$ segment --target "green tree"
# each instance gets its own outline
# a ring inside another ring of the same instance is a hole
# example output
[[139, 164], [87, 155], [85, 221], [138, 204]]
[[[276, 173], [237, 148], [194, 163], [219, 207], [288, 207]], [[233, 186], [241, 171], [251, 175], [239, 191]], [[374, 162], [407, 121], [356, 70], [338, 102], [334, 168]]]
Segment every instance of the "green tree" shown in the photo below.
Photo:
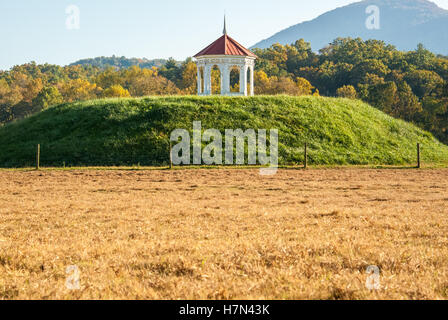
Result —
[[422, 98], [431, 94], [437, 89], [443, 87], [444, 81], [438, 74], [432, 71], [426, 70], [414, 70], [407, 73], [404, 78], [406, 82], [410, 85], [413, 91], [418, 97]]
[[393, 107], [391, 114], [396, 117], [404, 119], [408, 121], [417, 121], [423, 110], [420, 102], [418, 98], [412, 91], [411, 87], [404, 81], [403, 81], [398, 84], [397, 88], [398, 92], [398, 99]]
[[432, 63], [435, 58], [435, 55], [424, 47], [423, 44], [420, 43], [415, 51], [412, 51], [407, 54], [407, 60], [410, 64], [415, 66], [421, 69], [429, 69]]
[[59, 104], [63, 102], [63, 98], [58, 89], [54, 87], [46, 87], [44, 88], [43, 88], [32, 102], [33, 108], [36, 110], [42, 110], [46, 109], [50, 106]]
[[165, 65], [159, 70], [159, 74], [169, 80], [179, 85], [181, 81], [182, 71], [182, 70], [177, 61], [172, 58], [169, 58], [169, 59]]

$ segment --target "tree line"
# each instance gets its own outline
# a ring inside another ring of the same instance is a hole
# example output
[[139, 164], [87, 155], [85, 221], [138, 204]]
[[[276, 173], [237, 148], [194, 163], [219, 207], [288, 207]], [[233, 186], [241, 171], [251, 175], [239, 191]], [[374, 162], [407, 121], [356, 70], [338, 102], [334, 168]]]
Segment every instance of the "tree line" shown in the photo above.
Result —
[[[420, 45], [414, 51], [402, 52], [382, 41], [345, 38], [338, 38], [317, 53], [312, 51], [310, 44], [301, 39], [290, 45], [276, 44], [266, 49], [255, 49], [254, 52], [258, 57], [255, 70], [255, 94], [324, 95], [360, 99], [395, 117], [410, 121], [431, 132], [443, 142], [448, 143], [448, 58], [435, 55]], [[6, 123], [40, 111], [54, 104], [91, 99], [113, 97], [136, 97], [152, 95], [180, 95], [195, 94], [197, 83], [197, 71], [195, 62], [190, 58], [181, 63], [169, 58], [164, 65], [147, 68], [136, 65], [128, 66], [123, 61], [107, 67], [103, 62], [99, 65], [81, 64], [62, 67], [55, 65], [30, 63], [14, 67], [7, 71], [0, 71], [0, 123]], [[219, 71], [215, 70], [212, 74], [214, 87], [219, 89]], [[233, 76], [232, 81], [232, 88], [238, 90], [238, 76]]]

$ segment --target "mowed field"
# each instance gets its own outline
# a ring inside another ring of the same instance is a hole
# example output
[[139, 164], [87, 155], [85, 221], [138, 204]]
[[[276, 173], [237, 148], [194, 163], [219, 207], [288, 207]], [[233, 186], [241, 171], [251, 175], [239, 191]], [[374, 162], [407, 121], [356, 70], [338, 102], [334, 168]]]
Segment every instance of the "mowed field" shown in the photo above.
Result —
[[[86, 170], [0, 171], [0, 299], [448, 299], [448, 169], [406, 170], [357, 169], [280, 170], [275, 176], [260, 176], [258, 170], [213, 169], [171, 170]], [[379, 266], [381, 289], [369, 291], [366, 287], [366, 268], [371, 265]], [[66, 267], [75, 264], [80, 270], [80, 290], [69, 290], [66, 286]]]

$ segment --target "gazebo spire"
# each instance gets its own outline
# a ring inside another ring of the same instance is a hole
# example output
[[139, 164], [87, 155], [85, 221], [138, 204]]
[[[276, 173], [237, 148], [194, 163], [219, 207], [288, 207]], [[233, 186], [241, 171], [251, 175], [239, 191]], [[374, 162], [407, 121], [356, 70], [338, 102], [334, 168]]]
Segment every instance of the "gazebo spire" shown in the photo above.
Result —
[[226, 22], [226, 15], [224, 15], [224, 23], [223, 34], [226, 35], [227, 35]]

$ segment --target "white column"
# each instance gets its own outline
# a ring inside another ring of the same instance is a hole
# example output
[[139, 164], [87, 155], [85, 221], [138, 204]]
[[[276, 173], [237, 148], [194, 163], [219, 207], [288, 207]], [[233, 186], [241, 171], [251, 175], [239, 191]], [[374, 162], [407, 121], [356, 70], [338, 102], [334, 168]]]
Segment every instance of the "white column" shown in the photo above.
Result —
[[240, 93], [241, 93], [245, 96], [247, 96], [247, 73], [248, 67], [247, 65], [243, 65], [240, 70]]
[[250, 96], [254, 96], [254, 66], [251, 66], [250, 69]]
[[203, 91], [202, 93], [203, 95], [207, 95], [208, 86], [207, 75], [207, 67], [205, 64], [203, 67]]
[[205, 83], [205, 90], [204, 94], [207, 95], [211, 95], [212, 93], [211, 73], [211, 71], [212, 67], [209, 65], [207, 65], [206, 64], [204, 73], [205, 75], [204, 79]]
[[239, 76], [240, 74], [239, 79], [239, 92], [241, 93], [245, 92], [243, 90], [243, 70], [244, 66], [239, 66], [239, 72], [240, 70]]
[[197, 67], [197, 93], [199, 96], [202, 92], [201, 91], [201, 67], [199, 64]]

